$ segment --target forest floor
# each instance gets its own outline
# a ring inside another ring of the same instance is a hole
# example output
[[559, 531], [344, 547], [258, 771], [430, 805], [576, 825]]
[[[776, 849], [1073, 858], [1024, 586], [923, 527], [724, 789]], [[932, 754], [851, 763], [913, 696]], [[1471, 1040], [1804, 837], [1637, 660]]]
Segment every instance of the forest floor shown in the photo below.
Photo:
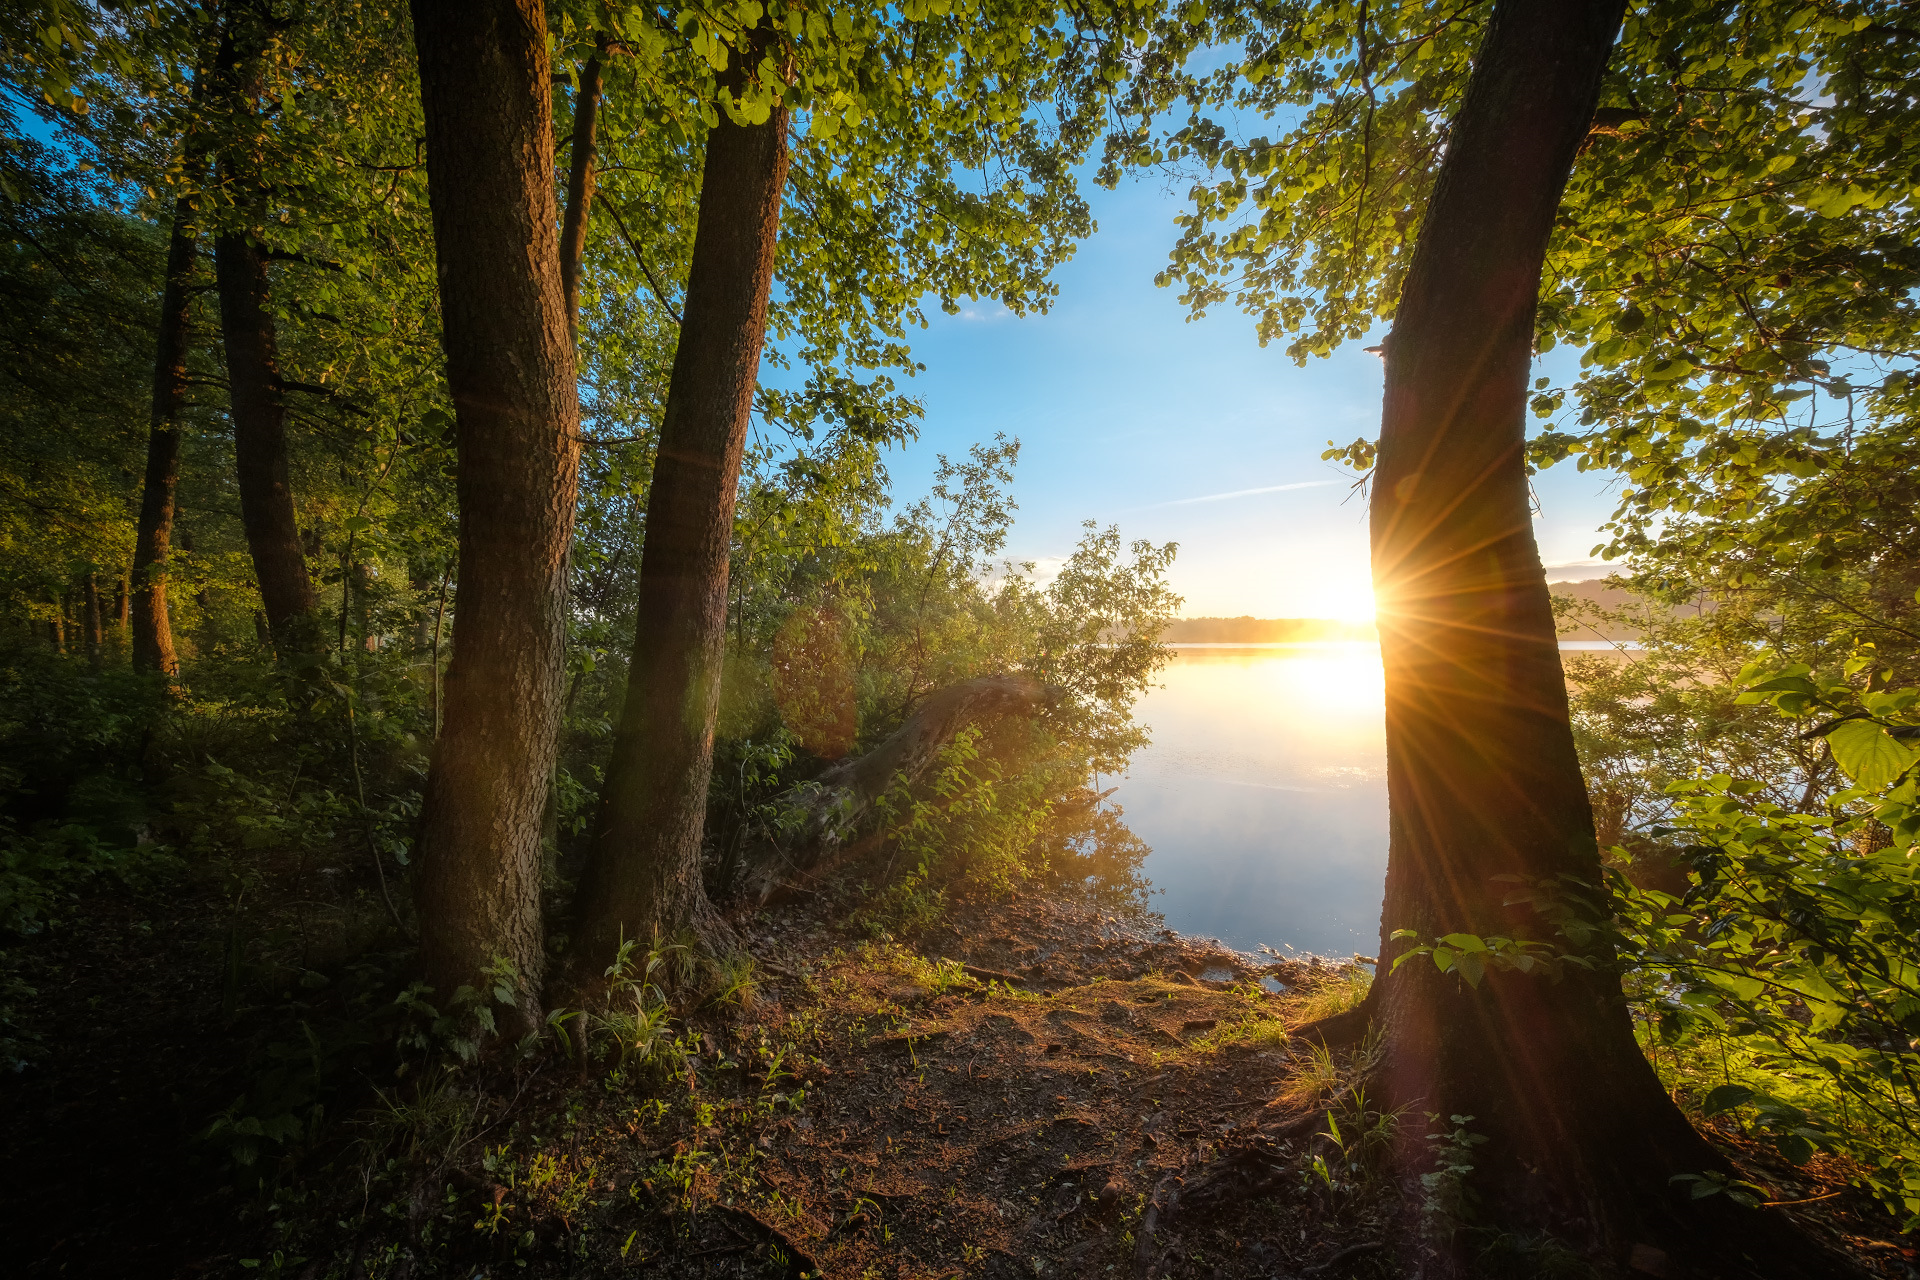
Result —
[[[1287, 1039], [1286, 1029], [1357, 989], [1353, 967], [1251, 959], [1091, 905], [1032, 897], [955, 911], [909, 944], [874, 939], [839, 914], [801, 906], [758, 917], [744, 928], [761, 973], [752, 1005], [690, 1014], [671, 1072], [585, 1073], [559, 1053], [462, 1073], [402, 1094], [361, 1092], [359, 1113], [286, 1167], [271, 1191], [246, 1192], [196, 1134], [258, 1072], [260, 1037], [233, 1022], [221, 914], [191, 901], [142, 906], [107, 897], [82, 906], [67, 926], [21, 947], [18, 968], [37, 992], [13, 1016], [45, 1042], [38, 1062], [0, 1086], [0, 1182], [9, 1273], [74, 1276], [285, 1276], [371, 1280], [524, 1275], [952, 1280], [962, 1277], [1390, 1277], [1409, 1273], [1383, 1244], [1403, 1203], [1370, 1169], [1370, 1147], [1386, 1130], [1361, 1102], [1335, 1112], [1340, 1132], [1311, 1131], [1277, 1150], [1278, 1183], [1226, 1208], [1159, 1221], [1154, 1198], [1233, 1152], [1272, 1121], [1325, 1104], [1354, 1064]], [[1810, 1231], [1879, 1276], [1914, 1277], [1911, 1244], [1828, 1164], [1788, 1167], [1732, 1132], [1716, 1133], [1749, 1177]], [[1656, 1255], [1642, 1256], [1645, 1274], [1665, 1274]]]

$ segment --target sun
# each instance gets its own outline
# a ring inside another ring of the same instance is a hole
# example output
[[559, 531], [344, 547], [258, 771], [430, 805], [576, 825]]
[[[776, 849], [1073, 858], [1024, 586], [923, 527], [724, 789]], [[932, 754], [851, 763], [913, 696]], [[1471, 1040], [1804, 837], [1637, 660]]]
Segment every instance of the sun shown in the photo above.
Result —
[[1376, 615], [1375, 600], [1370, 582], [1328, 584], [1314, 599], [1313, 616], [1329, 618], [1344, 622], [1360, 623], [1373, 621]]

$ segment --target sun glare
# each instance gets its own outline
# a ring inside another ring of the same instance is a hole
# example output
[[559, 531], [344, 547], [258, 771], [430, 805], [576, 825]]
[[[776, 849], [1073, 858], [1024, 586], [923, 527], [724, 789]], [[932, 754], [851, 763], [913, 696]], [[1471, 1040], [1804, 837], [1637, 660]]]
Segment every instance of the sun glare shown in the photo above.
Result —
[[1331, 618], [1345, 622], [1370, 622], [1374, 620], [1376, 611], [1373, 592], [1370, 583], [1330, 584], [1313, 601], [1312, 616]]

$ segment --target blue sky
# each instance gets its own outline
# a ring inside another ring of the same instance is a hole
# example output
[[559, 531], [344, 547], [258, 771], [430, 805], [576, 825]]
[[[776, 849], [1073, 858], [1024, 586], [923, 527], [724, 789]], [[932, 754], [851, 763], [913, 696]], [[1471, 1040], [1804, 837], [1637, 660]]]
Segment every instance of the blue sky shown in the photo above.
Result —
[[[913, 346], [928, 368], [904, 388], [923, 399], [927, 411], [920, 440], [889, 459], [897, 500], [909, 501], [926, 491], [938, 453], [963, 454], [969, 444], [1003, 431], [1024, 442], [1015, 491], [1021, 510], [1009, 552], [1044, 566], [1071, 551], [1083, 519], [1119, 524], [1124, 536], [1181, 543], [1173, 577], [1189, 615], [1350, 616], [1368, 613], [1365, 504], [1349, 491], [1351, 475], [1318, 458], [1326, 441], [1377, 435], [1382, 366], [1357, 343], [1299, 369], [1275, 346], [1259, 348], [1251, 319], [1228, 308], [1189, 324], [1173, 290], [1154, 288], [1153, 276], [1165, 263], [1183, 198], [1147, 181], [1126, 181], [1115, 192], [1089, 189], [1099, 230], [1057, 274], [1061, 295], [1048, 315], [1017, 319], [996, 304], [977, 304], [950, 318], [935, 311]], [[1605, 478], [1564, 465], [1536, 477], [1542, 557], [1550, 566], [1589, 561], [1597, 526], [1613, 508]]]

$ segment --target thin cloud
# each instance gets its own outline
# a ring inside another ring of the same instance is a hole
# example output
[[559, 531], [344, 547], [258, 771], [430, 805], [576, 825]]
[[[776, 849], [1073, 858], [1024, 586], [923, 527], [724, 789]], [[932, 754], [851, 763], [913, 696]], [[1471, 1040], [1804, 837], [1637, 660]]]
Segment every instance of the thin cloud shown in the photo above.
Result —
[[1141, 510], [1215, 502], [1250, 496], [1334, 485], [1342, 482], [1333, 480], [1321, 480], [1252, 488], [1163, 502], [1136, 509]]

